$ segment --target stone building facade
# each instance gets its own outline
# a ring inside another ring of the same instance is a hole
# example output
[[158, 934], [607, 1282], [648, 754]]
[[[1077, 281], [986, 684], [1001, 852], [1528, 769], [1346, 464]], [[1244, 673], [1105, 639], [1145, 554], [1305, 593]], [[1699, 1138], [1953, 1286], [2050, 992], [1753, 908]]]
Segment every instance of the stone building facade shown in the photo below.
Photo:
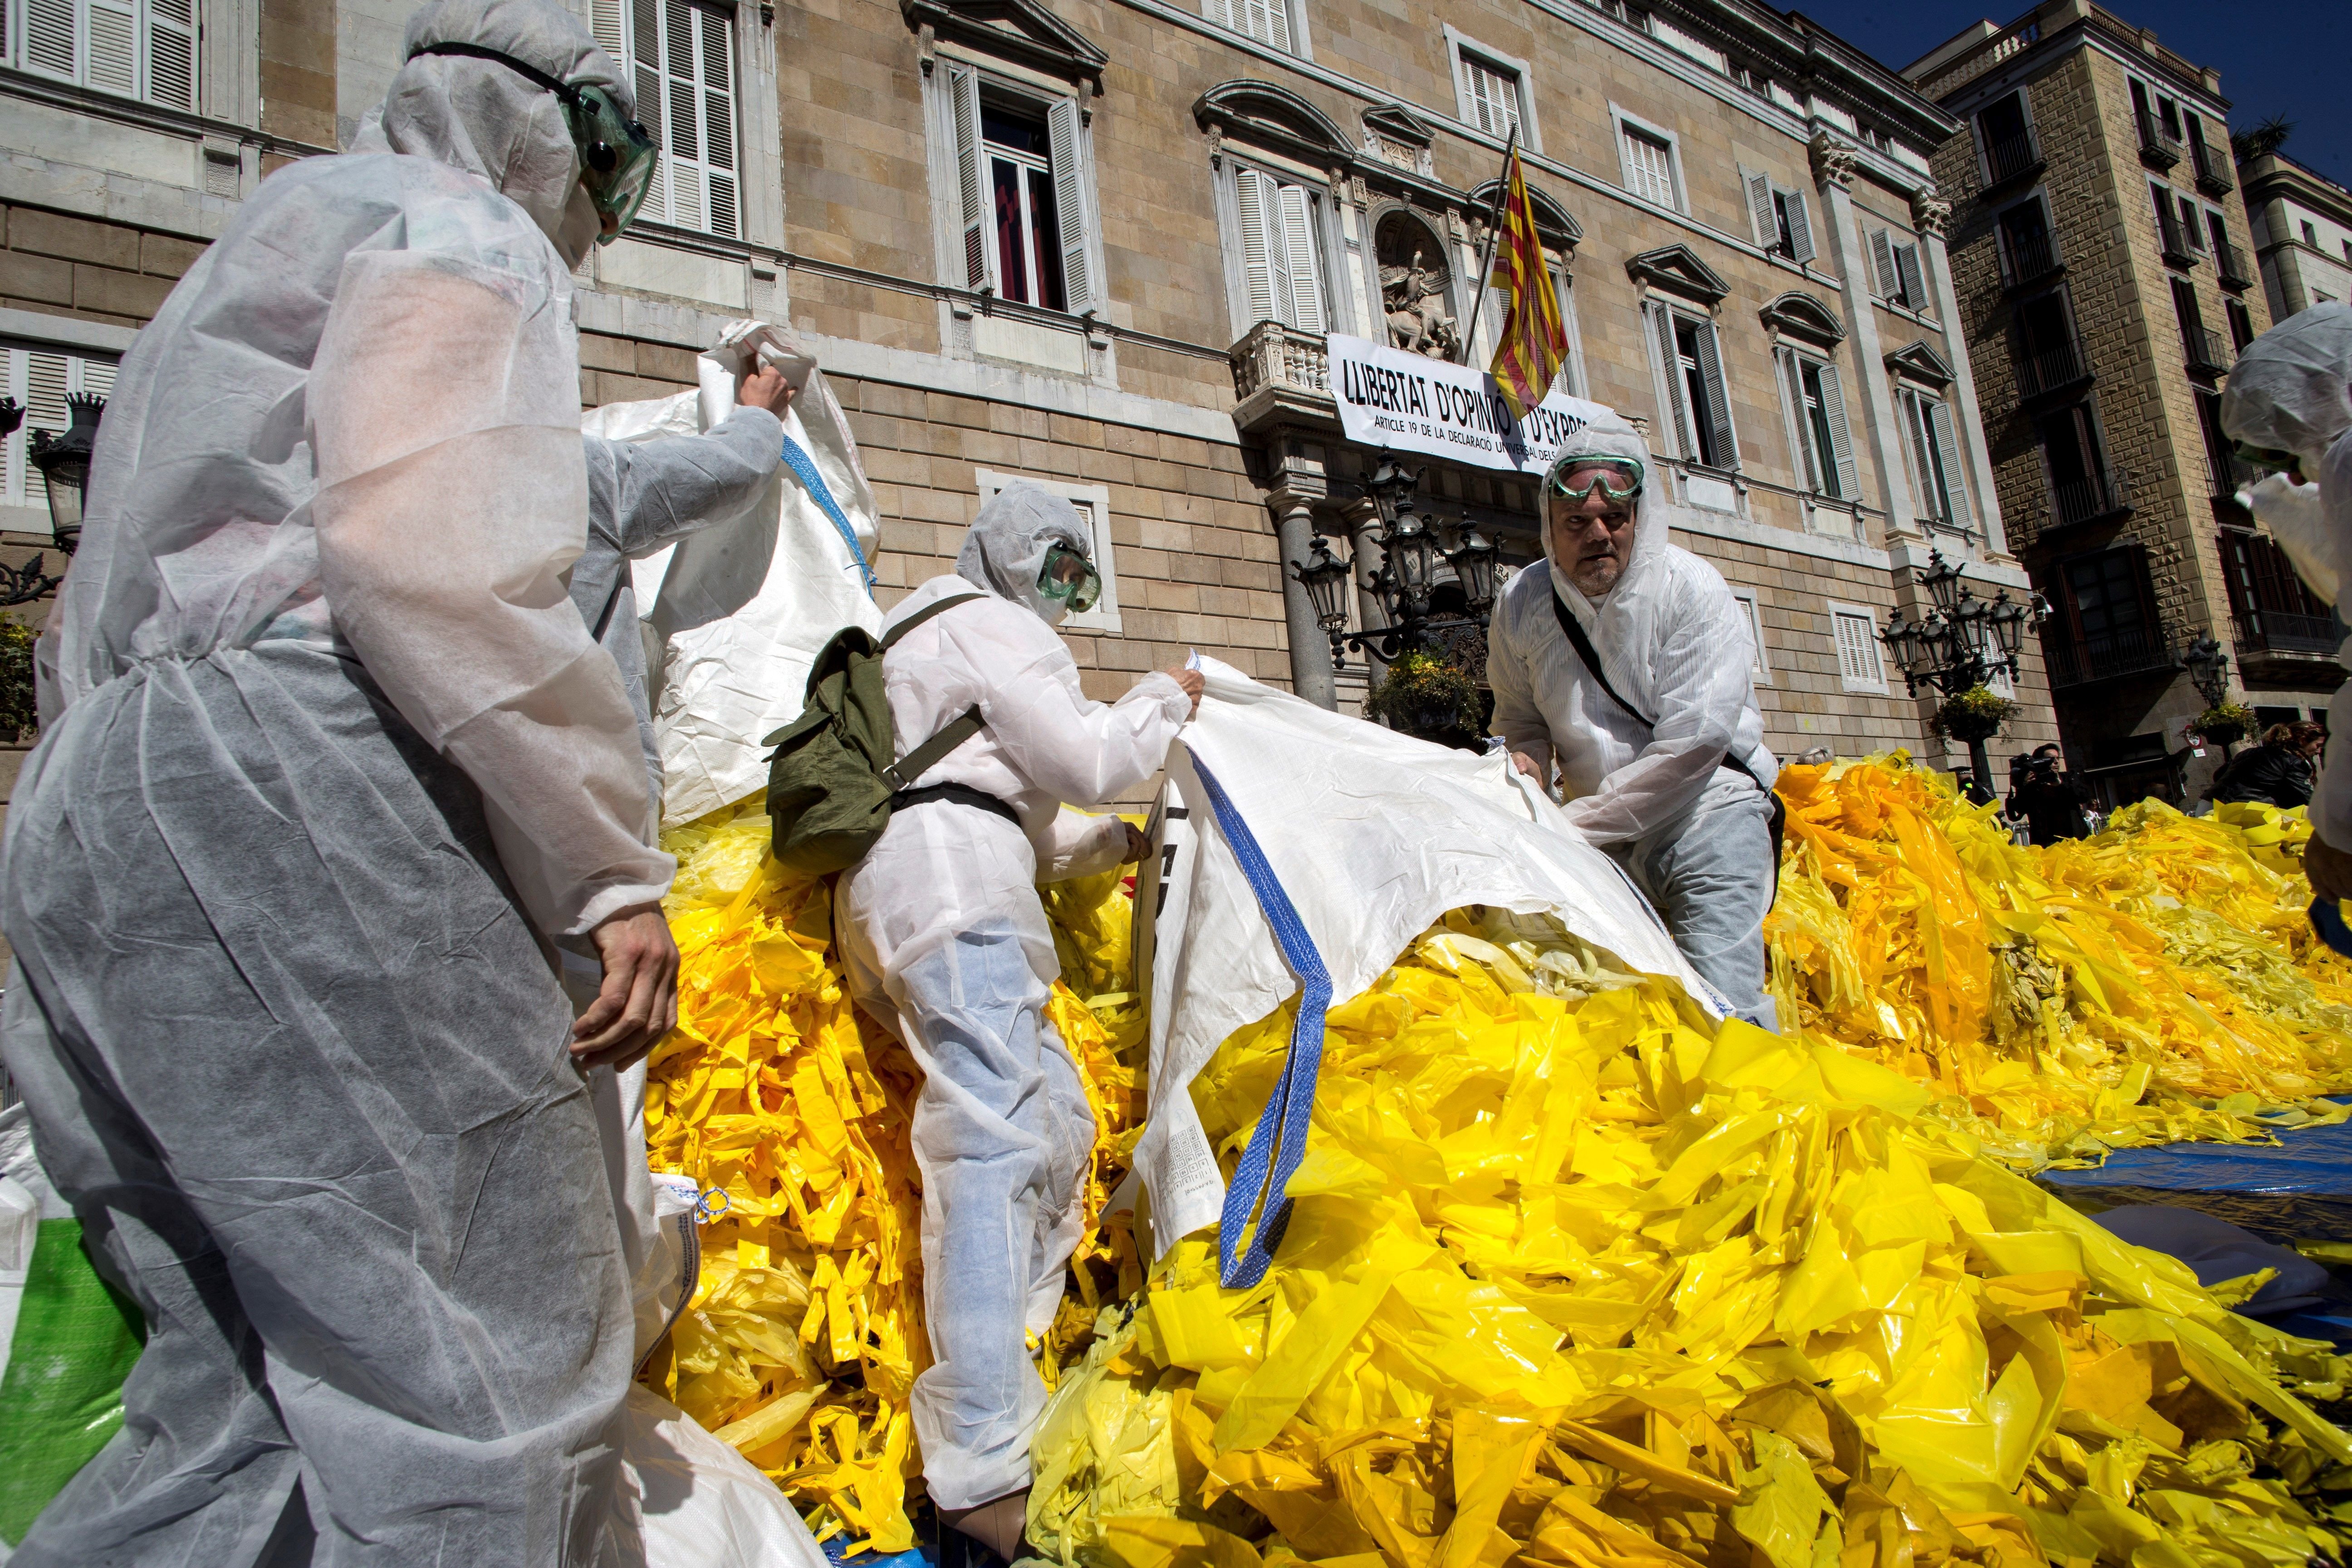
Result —
[[2218, 422], [2219, 399], [2236, 353], [2272, 321], [2252, 259], [2218, 75], [2164, 48], [2152, 34], [2085, 0], [2053, 0], [2005, 28], [1979, 23], [1904, 72], [1965, 124], [1935, 155], [1937, 183], [1956, 209], [1949, 247], [2010, 539], [2056, 613], [2042, 629], [2049, 678], [2070, 762], [2113, 803], [2157, 793], [2183, 805], [2198, 796], [2222, 759], [2218, 748], [2191, 752], [2183, 727], [2206, 706], [2179, 663], [2190, 640], [2210, 634], [2232, 656], [2231, 689], [2267, 721], [2319, 713], [2342, 673], [2331, 658], [2341, 633], [2233, 496], [2252, 474], [2231, 456]]
[[2318, 303], [2352, 301], [2352, 192], [2278, 151], [2248, 160], [2238, 168], [2250, 222], [2250, 237], [2273, 318], [2282, 320]]
[[[1904, 81], [1802, 20], [1720, 0], [1456, 0], [1411, 12], [1347, 0], [575, 0], [632, 75], [667, 150], [656, 205], [580, 275], [583, 405], [657, 395], [691, 384], [693, 353], [746, 314], [791, 324], [820, 356], [852, 419], [880, 503], [885, 601], [946, 567], [982, 497], [1016, 478], [1055, 485], [1087, 510], [1112, 582], [1105, 604], [1070, 626], [1089, 692], [1107, 698], [1195, 648], [1325, 701], [1360, 702], [1370, 675], [1359, 657], [1339, 668], [1285, 565], [1319, 532], [1368, 574], [1378, 560], [1360, 486], [1372, 455], [1339, 437], [1323, 334], [1464, 341], [1474, 363], [1490, 354], [1499, 308], [1472, 298], [1503, 147], [1517, 128], [1572, 342], [1567, 388], [1632, 415], [1648, 430], [1676, 540], [1714, 560], [1748, 606], [1768, 741], [1783, 754], [1906, 748], [1951, 763], [1873, 636], [1892, 608], [1920, 609], [1915, 574], [1939, 550], [1980, 594], [2025, 591], [1979, 407], [2004, 405], [1976, 384], [1932, 156], [1958, 122]], [[406, 0], [135, 0], [130, 62], [94, 58], [85, 24], [43, 40], [15, 31], [0, 61], [0, 340], [42, 423], [63, 389], [105, 390], [111, 364], [191, 259], [279, 163], [345, 145], [394, 70]], [[1433, 462], [1424, 496], [1441, 525], [1482, 527], [1517, 562], [1535, 558], [1535, 498], [1526, 479]], [[5, 542], [27, 554], [47, 529], [17, 437], [9, 444]], [[2038, 650], [2029, 637], [2012, 744], [2054, 735]], [[115, 0], [53, 0], [79, 16]]]

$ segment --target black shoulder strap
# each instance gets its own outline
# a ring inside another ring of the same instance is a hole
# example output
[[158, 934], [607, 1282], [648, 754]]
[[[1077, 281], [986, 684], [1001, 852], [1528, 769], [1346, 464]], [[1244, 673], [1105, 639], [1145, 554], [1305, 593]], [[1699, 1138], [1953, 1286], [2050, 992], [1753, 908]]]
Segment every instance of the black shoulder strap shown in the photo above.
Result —
[[[975, 704], [910, 752], [881, 771], [881, 778], [895, 792], [906, 790], [928, 770], [985, 727], [980, 709]], [[885, 652], [908, 632], [947, 609], [988, 595], [977, 592], [944, 598], [924, 607], [893, 628], [878, 645]]]
[[[1655, 721], [1643, 714], [1614, 689], [1587, 633], [1565, 604], [1555, 586], [1550, 597], [1559, 626], [1585, 668], [1600, 685], [1603, 692], [1629, 715], [1654, 730]], [[1727, 749], [1721, 764], [1749, 777], [1770, 796], [1771, 793], [1746, 763]]]

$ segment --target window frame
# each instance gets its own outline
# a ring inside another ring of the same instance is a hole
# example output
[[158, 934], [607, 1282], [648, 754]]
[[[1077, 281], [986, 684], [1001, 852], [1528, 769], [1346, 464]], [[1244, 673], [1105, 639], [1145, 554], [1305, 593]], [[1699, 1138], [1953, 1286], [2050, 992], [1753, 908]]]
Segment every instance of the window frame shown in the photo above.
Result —
[[[70, 424], [62, 399], [65, 395], [93, 392], [110, 399], [121, 356], [110, 356], [76, 346], [14, 338], [0, 341], [0, 396], [13, 398], [25, 414], [19, 428], [0, 440], [0, 519], [19, 508], [33, 514], [19, 531], [46, 535], [50, 531], [46, 489], [30, 461], [30, 440], [36, 427], [61, 436]], [[63, 361], [58, 406], [53, 411], [35, 407], [30, 389], [33, 356], [51, 357]], [[87, 374], [94, 369], [104, 374], [94, 378]]]
[[[1904, 383], [1895, 387], [1898, 418], [1902, 427], [1907, 466], [1912, 469], [1914, 499], [1923, 503], [1917, 510], [1934, 524], [1974, 536], [1976, 529], [1972, 498], [1969, 492], [1961, 435], [1948, 399], [1927, 388]], [[1924, 503], [1930, 499], [1941, 499], [1941, 511], [1931, 511]]]
[[1816, 226], [1806, 193], [1801, 188], [1781, 185], [1767, 174], [1741, 164], [1736, 165], [1755, 241], [1769, 256], [1776, 256], [1801, 267], [1809, 267], [1819, 256]]
[[[1862, 500], [1850, 408], [1843, 395], [1842, 372], [1832, 356], [1804, 351], [1785, 341], [1776, 346], [1780, 393], [1794, 441], [1794, 468], [1808, 497], [1852, 507]], [[1811, 398], [1807, 382], [1809, 374], [1819, 398]], [[1823, 438], [1830, 444], [1827, 453], [1817, 449]], [[1842, 426], [1844, 441], [1838, 441]]]
[[[637, 114], [662, 143], [655, 181], [640, 214], [646, 222], [718, 239], [740, 242], [749, 237], [747, 199], [752, 181], [746, 169], [747, 75], [743, 31], [736, 6], [726, 0], [593, 0], [590, 20], [598, 43], [614, 58], [638, 100]], [[696, 143], [702, 154], [682, 162], [677, 153], [672, 92], [680, 80], [691, 81]], [[668, 13], [674, 5], [702, 19], [693, 23], [693, 74], [684, 79], [669, 67], [673, 43]], [[717, 93], [728, 105], [730, 162], [722, 168], [708, 157], [710, 136], [709, 99]], [[696, 222], [680, 221], [676, 200], [680, 179], [698, 180]], [[724, 55], [714, 57], [701, 29], [715, 23], [726, 28]], [[723, 89], [713, 88], [706, 78], [712, 58], [724, 58], [730, 76]], [[719, 227], [714, 215], [721, 182], [731, 216], [732, 232]], [[649, 64], [641, 55], [646, 42], [654, 43], [656, 58]], [[658, 104], [646, 101], [648, 84], [659, 93]]]
[[[1642, 301], [1644, 337], [1653, 363], [1662, 424], [1672, 431], [1676, 456], [1686, 467], [1694, 467], [1710, 475], [1740, 472], [1738, 431], [1727, 378], [1723, 373], [1719, 329], [1710, 314], [1679, 307], [1671, 300], [1652, 295]], [[1681, 352], [1681, 331], [1685, 327], [1706, 333], [1712, 347], [1718, 409], [1711, 405], [1705, 409], [1711, 437], [1722, 446], [1728, 463], [1709, 462], [1697, 421], [1699, 412], [1687, 404], [1687, 377], [1694, 367], [1701, 376], [1704, 403], [1706, 355], [1696, 355], [1695, 366], [1685, 366]], [[1674, 344], [1671, 359], [1666, 345]]]
[[[206, 16], [203, 0], [185, 0], [187, 20], [167, 15], [161, 0], [54, 0], [49, 8], [70, 11], [72, 67], [62, 71], [36, 61], [33, 52], [35, 0], [5, 0], [6, 48], [0, 55], [0, 63], [42, 80], [62, 82], [114, 99], [193, 114], [210, 112], [205, 95], [210, 74], [204, 65]], [[92, 24], [97, 14], [121, 19], [128, 30], [130, 84], [127, 88], [97, 79]], [[155, 89], [156, 42], [159, 34], [181, 40], [184, 47], [186, 87], [185, 100], [158, 96]]]
[[[1660, 205], [1680, 216], [1688, 216], [1688, 184], [1685, 176], [1678, 134], [1626, 111], [1612, 101], [1609, 106], [1612, 133], [1621, 160], [1621, 182], [1625, 192], [1643, 201]], [[1673, 201], [1662, 205], [1636, 186], [1631, 153], [1633, 134], [1664, 144], [1666, 154], [1666, 174], [1672, 188]]]
[[1076, 505], [1085, 511], [1093, 535], [1095, 566], [1102, 581], [1102, 597], [1095, 608], [1086, 612], [1067, 612], [1057, 630], [1123, 636], [1108, 486], [1081, 484], [1049, 476], [1002, 471], [976, 466], [973, 471], [979, 505], [983, 505], [1013, 483], [1034, 484]]
[[[1823, 604], [1829, 625], [1832, 654], [1837, 662], [1841, 690], [1885, 696], [1892, 694], [1885, 663], [1885, 647], [1878, 637], [1879, 617], [1873, 608], [1850, 603], [1825, 599]], [[1857, 670], [1846, 657], [1846, 642], [1841, 632], [1841, 623], [1860, 623], [1862, 633], [1859, 646], [1867, 648], [1874, 673], [1869, 674]]]
[[1504, 141], [1507, 132], [1486, 131], [1480, 125], [1467, 73], [1473, 56], [1493, 74], [1507, 73], [1513, 80], [1521, 147], [1540, 154], [1542, 144], [1532, 87], [1532, 69], [1528, 61], [1484, 43], [1448, 24], [1441, 26], [1455, 95], [1457, 121], [1473, 132]]
[[1992, 140], [1984, 125], [1984, 115], [2003, 102], [2014, 100], [2018, 107], [2021, 130], [2038, 152], [2038, 132], [2030, 95], [2021, 86], [1987, 102], [1968, 117], [1980, 186], [1989, 187], [1998, 183], [1991, 163]]
[[[1316, 299], [1324, 319], [1315, 327], [1283, 321], [1290, 330], [1323, 333], [1339, 330], [1343, 321], [1334, 257], [1344, 266], [1347, 253], [1328, 189], [1318, 180], [1275, 159], [1237, 153], [1229, 145], [1222, 153], [1216, 177], [1216, 201], [1234, 342], [1247, 336], [1264, 320], [1282, 321], [1281, 315], [1258, 315], [1252, 302], [1243, 198], [1244, 178], [1253, 176], [1305, 193], [1306, 226], [1312, 243], [1318, 286]], [[1272, 288], [1273, 256], [1268, 251], [1269, 291]]]
[[1282, 54], [1297, 58], [1312, 60], [1313, 55], [1308, 33], [1307, 9], [1303, 0], [1261, 0], [1260, 9], [1271, 14], [1279, 13], [1288, 36], [1286, 43], [1265, 37], [1249, 28], [1241, 18], [1245, 16], [1249, 0], [1200, 0], [1200, 13], [1203, 19]]
[[1753, 656], [1749, 673], [1751, 684], [1769, 687], [1774, 684], [1763, 636], [1759, 596], [1755, 589], [1727, 584], [1734, 598], [1745, 608], [1747, 622], [1751, 637]]

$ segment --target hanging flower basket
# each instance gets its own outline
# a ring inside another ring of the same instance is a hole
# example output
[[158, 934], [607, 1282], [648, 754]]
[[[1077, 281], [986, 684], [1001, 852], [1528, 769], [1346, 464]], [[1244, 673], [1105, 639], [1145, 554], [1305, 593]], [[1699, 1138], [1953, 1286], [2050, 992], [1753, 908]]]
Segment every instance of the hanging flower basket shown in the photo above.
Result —
[[1410, 652], [1390, 665], [1383, 683], [1367, 702], [1368, 714], [1398, 731], [1442, 744], [1474, 749], [1479, 742], [1480, 718], [1477, 689], [1468, 675], [1454, 666], [1423, 652]]
[[1979, 685], [1948, 698], [1939, 707], [1930, 726], [1936, 733], [1968, 743], [1988, 740], [1997, 733], [2015, 711], [2017, 704]]
[[2257, 722], [2257, 717], [2251, 709], [2243, 704], [2224, 701], [2211, 706], [2190, 721], [2189, 728], [2208, 743], [2225, 746], [2235, 743], [2253, 731]]

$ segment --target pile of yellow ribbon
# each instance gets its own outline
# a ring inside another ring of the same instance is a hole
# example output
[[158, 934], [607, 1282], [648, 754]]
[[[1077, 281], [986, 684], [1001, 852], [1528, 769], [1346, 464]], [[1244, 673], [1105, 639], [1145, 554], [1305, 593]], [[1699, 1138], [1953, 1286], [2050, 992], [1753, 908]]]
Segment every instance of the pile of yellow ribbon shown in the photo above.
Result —
[[[1515, 1563], [1617, 1568], [1927, 1568], [1933, 1564], [2290, 1568], [2338, 1550], [2326, 1489], [2352, 1487], [2352, 1444], [2297, 1396], [2339, 1397], [2347, 1363], [2223, 1310], [2181, 1266], [2122, 1245], [1931, 1117], [1933, 1089], [1833, 1044], [1711, 1024], [1659, 981], [1623, 982], [1572, 998], [1535, 990], [1525, 968], [1474, 956], [1527, 940], [1525, 924], [1455, 913], [1360, 997], [1331, 1012], [1311, 1138], [1274, 1268], [1255, 1289], [1221, 1289], [1213, 1240], [1180, 1242], [1136, 1300], [1103, 1310], [1082, 1366], [1065, 1374], [1037, 1436], [1029, 1540], [1064, 1564], [1470, 1568]], [[1291, 1030], [1287, 1010], [1230, 1038], [1192, 1092], [1228, 1170], [1267, 1100]]]
[[1777, 906], [1766, 925], [1782, 1027], [1864, 1052], [1934, 1089], [1936, 1115], [1980, 1137], [1990, 1151], [2020, 1167], [2093, 1163], [2112, 1147], [2183, 1140], [2242, 1142], [2346, 1113], [2312, 1099], [2352, 1089], [2352, 969], [2312, 937], [2296, 848], [2310, 832], [2302, 811], [2224, 805], [2210, 818], [2189, 818], [2154, 800], [2126, 807], [2099, 837], [2035, 850], [2012, 845], [1994, 806], [1974, 807], [1957, 796], [1949, 777], [1892, 759], [1783, 769], [1788, 842]]

